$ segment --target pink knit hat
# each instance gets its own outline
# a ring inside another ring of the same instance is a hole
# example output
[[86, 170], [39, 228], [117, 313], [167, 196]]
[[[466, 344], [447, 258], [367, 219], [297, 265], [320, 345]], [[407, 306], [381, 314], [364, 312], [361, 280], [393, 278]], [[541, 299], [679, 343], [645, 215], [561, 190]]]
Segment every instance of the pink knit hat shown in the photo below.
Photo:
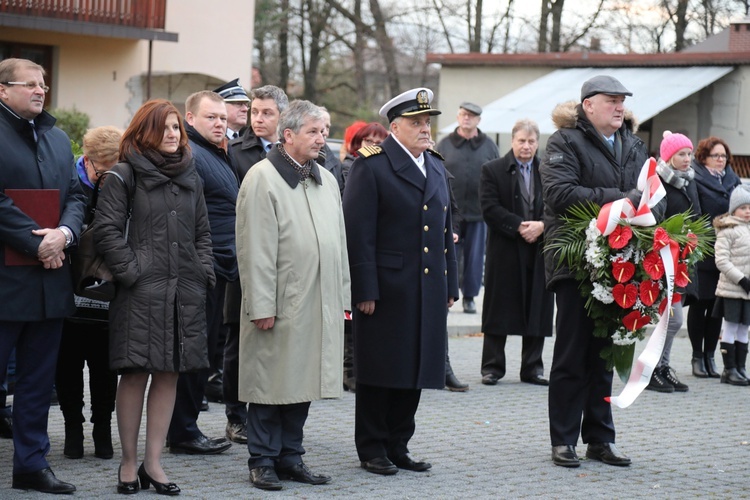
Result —
[[663, 134], [663, 139], [660, 146], [660, 153], [661, 159], [665, 162], [669, 162], [673, 155], [681, 149], [686, 148], [694, 149], [693, 145], [689, 138], [682, 134], [672, 132], [667, 130]]

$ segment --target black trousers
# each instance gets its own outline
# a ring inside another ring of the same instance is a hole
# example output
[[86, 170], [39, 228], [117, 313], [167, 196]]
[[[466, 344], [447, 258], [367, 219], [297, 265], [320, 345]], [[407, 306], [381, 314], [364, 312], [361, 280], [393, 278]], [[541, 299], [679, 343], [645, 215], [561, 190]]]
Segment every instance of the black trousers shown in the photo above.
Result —
[[355, 421], [355, 443], [360, 461], [367, 461], [380, 457], [398, 457], [408, 453], [408, 443], [415, 430], [415, 416], [421, 396], [421, 389], [400, 389], [371, 386], [358, 383], [356, 392]]
[[607, 370], [606, 363], [600, 356], [602, 348], [611, 345], [611, 338], [593, 337], [593, 323], [584, 309], [585, 300], [581, 297], [577, 282], [570, 279], [561, 281], [555, 289], [557, 306], [556, 334], [548, 397], [551, 445], [577, 445], [579, 433], [584, 443], [615, 442], [615, 431], [610, 403], [603, 399], [611, 395], [613, 373]]
[[34, 472], [50, 467], [46, 457], [50, 450], [50, 444], [47, 428], [51, 394], [53, 386], [63, 323], [63, 319], [51, 319], [42, 321], [22, 322], [0, 321], [0, 373], [6, 373], [9, 359], [14, 347], [16, 354], [16, 386], [13, 399], [13, 475]]
[[713, 317], [713, 312], [715, 299], [692, 300], [688, 309], [687, 322], [688, 335], [691, 343], [694, 357], [701, 358], [704, 353], [713, 357], [720, 338], [722, 318]]
[[[202, 434], [197, 423], [209, 373], [209, 369], [203, 369], [195, 372], [181, 373], [178, 379], [175, 405], [168, 435], [169, 443], [179, 443], [194, 440]], [[226, 288], [226, 280], [218, 276], [214, 288], [207, 291], [206, 307], [208, 360], [212, 359], [215, 355], [218, 335], [223, 323], [223, 306]]]
[[[505, 347], [507, 339], [507, 335], [489, 335], [485, 334], [483, 343], [481, 375], [493, 374], [502, 379], [506, 373], [506, 364]], [[527, 336], [523, 336], [522, 343], [520, 379], [526, 379], [543, 375], [544, 371], [544, 367], [542, 357], [544, 345], [545, 337]]]
[[85, 422], [83, 414], [84, 400], [84, 378], [83, 373], [84, 365], [88, 365], [89, 375], [91, 422], [109, 424], [114, 409], [117, 386], [117, 374], [109, 369], [109, 334], [107, 322], [93, 323], [65, 320], [64, 322], [56, 372], [55, 382], [61, 411], [67, 425]]
[[239, 323], [231, 323], [226, 326], [228, 326], [227, 335], [224, 352], [223, 397], [225, 405], [225, 412], [229, 423], [236, 424], [245, 424], [247, 419], [247, 404], [238, 400], [239, 366], [239, 337], [240, 327]]
[[275, 466], [282, 469], [291, 467], [302, 461], [302, 455], [306, 452], [302, 446], [303, 436], [303, 429], [309, 412], [310, 402], [282, 405], [265, 405], [252, 403], [248, 404], [247, 421], [248, 448], [250, 455], [248, 462], [249, 469], [264, 466]]

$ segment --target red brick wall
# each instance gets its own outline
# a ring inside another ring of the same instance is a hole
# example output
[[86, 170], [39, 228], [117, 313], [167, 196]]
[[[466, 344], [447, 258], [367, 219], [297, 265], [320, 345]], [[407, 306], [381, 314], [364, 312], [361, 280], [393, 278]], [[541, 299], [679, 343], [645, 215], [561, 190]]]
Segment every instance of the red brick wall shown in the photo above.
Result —
[[730, 26], [729, 43], [729, 52], [750, 52], [750, 24], [746, 23], [734, 23]]

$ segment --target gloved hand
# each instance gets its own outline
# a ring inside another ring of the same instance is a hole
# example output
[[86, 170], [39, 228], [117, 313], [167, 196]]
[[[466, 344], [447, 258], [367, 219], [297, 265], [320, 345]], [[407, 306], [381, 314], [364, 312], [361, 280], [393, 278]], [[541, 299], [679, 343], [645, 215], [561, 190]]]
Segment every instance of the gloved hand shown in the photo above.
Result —
[[747, 277], [743, 277], [740, 281], [739, 284], [744, 290], [746, 293], [750, 293], [750, 281]]
[[637, 189], [631, 189], [631, 190], [625, 193], [624, 192], [624, 196], [628, 198], [636, 208], [639, 206], [642, 195], [641, 191]]

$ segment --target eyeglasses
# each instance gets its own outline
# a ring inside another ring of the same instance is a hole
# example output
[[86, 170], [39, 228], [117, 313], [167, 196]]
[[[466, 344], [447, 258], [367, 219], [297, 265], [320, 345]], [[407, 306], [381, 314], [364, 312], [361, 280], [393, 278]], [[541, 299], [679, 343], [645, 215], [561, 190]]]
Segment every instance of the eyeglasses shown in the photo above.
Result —
[[93, 169], [96, 177], [100, 177], [102, 175], [107, 171], [105, 170], [98, 170], [93, 160], [89, 157], [87, 157], [87, 158]]
[[29, 90], [33, 90], [38, 87], [42, 89], [46, 94], [50, 90], [49, 86], [38, 83], [39, 82], [30, 81], [28, 82], [0, 82], [0, 84], [14, 86], [23, 86]]
[[363, 140], [362, 138], [362, 143], [367, 145], [374, 146], [378, 146], [380, 145], [382, 141], [378, 139], [374, 139], [364, 138]]
[[239, 107], [245, 107], [249, 109], [250, 107], [250, 103], [245, 101], [230, 101], [226, 103], [232, 105]]
[[715, 160], [727, 160], [728, 158], [729, 157], [725, 154], [711, 154], [707, 156]]

